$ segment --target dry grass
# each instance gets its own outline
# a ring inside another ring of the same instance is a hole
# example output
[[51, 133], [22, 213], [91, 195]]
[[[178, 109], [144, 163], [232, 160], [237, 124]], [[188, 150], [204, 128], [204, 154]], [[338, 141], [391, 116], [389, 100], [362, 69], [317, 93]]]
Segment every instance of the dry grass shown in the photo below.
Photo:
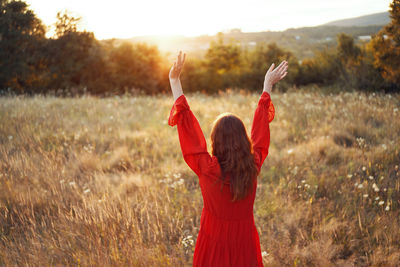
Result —
[[[181, 156], [176, 129], [166, 125], [173, 97], [148, 97], [144, 96], [100, 99], [90, 97], [61, 99], [52, 97], [4, 97], [0, 101], [0, 266], [191, 266], [195, 241], [198, 231], [202, 201], [197, 178], [185, 164]], [[316, 93], [273, 94], [277, 114], [271, 126], [271, 143], [270, 152], [262, 171], [255, 206], [255, 216], [266, 266], [397, 266], [400, 261], [400, 190], [400, 142], [400, 95], [366, 95], [355, 93], [324, 95]], [[228, 93], [217, 97], [190, 95], [188, 99], [207, 137], [213, 120], [220, 112], [229, 111], [240, 116], [249, 128], [259, 95]]]

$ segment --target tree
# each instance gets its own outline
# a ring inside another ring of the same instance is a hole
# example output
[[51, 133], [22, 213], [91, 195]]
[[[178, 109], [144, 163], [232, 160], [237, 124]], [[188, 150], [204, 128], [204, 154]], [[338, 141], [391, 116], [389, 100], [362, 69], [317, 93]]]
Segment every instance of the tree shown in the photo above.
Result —
[[218, 33], [217, 37], [217, 41], [212, 41], [208, 50], [205, 57], [208, 62], [208, 66], [213, 70], [221, 74], [233, 70], [240, 68], [240, 46], [232, 42], [225, 44], [223, 40], [223, 33]]
[[88, 88], [93, 79], [99, 78], [100, 72], [93, 76], [91, 72], [99, 69], [95, 67], [104, 64], [102, 51], [100, 45], [92, 32], [78, 31], [77, 25], [81, 19], [73, 17], [66, 12], [62, 14], [58, 12], [57, 16], [58, 20], [56, 24], [56, 38], [48, 40], [46, 48], [42, 56], [45, 58], [49, 69], [48, 74], [48, 83], [47, 87], [50, 89], [69, 89], [73, 88], [79, 91], [93, 88]]
[[68, 34], [69, 33], [73, 33], [78, 32], [78, 24], [80, 23], [81, 19], [80, 17], [77, 18], [72, 16], [65, 11], [66, 12], [58, 12], [57, 15], [57, 21], [55, 25], [56, 29], [56, 36], [59, 38]]
[[344, 33], [337, 34], [337, 54], [339, 66], [339, 73], [338, 80], [348, 87], [348, 88], [352, 88], [357, 87], [357, 77], [364, 74], [358, 72], [362, 59], [361, 49], [355, 45], [353, 37]]
[[215, 92], [219, 90], [237, 86], [239, 82], [239, 77], [241, 65], [242, 65], [240, 45], [232, 40], [228, 43], [224, 43], [223, 34], [219, 32], [217, 36], [217, 41], [212, 41], [208, 50], [205, 56], [207, 72], [206, 71], [204, 79], [207, 80], [207, 84], [203, 84], [208, 88], [203, 88], [210, 92]]
[[331, 85], [337, 82], [342, 67], [337, 55], [336, 51], [332, 49], [327, 49], [322, 51], [318, 51], [314, 57], [310, 59], [306, 59], [302, 61], [299, 71], [295, 79], [295, 84], [298, 85], [316, 84], [323, 85]]
[[390, 5], [390, 12], [391, 22], [382, 29], [378, 34], [374, 36], [371, 42], [371, 46], [374, 53], [374, 64], [380, 71], [385, 80], [394, 84], [398, 91], [400, 88], [400, 20], [400, 0], [394, 0]]
[[358, 61], [358, 57], [361, 55], [361, 51], [359, 47], [354, 44], [354, 40], [353, 37], [344, 33], [341, 33], [337, 35], [337, 42], [338, 40], [337, 50], [339, 59], [345, 64], [347, 64], [351, 62], [356, 62]]
[[121, 92], [136, 90], [140, 90], [144, 92], [153, 94], [155, 93], [159, 93], [164, 87], [160, 89], [162, 70], [162, 65], [161, 67], [162, 60], [158, 48], [154, 46], [148, 46], [150, 45], [140, 43], [136, 44], [125, 42], [118, 46], [113, 48], [109, 56], [110, 67], [112, 72], [111, 77], [114, 89], [116, 89]]
[[37, 73], [43, 70], [44, 65], [41, 58], [37, 56], [41, 46], [45, 38], [45, 28], [40, 20], [35, 15], [32, 11], [28, 9], [27, 4], [21, 1], [16, 1], [0, 0], [0, 89], [10, 88], [17, 92], [28, 92], [27, 88], [35, 87], [38, 80]]

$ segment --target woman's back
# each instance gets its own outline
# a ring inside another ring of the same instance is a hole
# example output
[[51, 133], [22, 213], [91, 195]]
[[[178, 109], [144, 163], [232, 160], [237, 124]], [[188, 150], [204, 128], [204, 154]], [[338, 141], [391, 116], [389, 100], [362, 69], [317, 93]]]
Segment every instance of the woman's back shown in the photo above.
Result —
[[253, 216], [253, 204], [254, 204], [257, 181], [253, 184], [253, 188], [245, 198], [238, 201], [232, 201], [232, 195], [230, 187], [229, 176], [227, 177], [225, 183], [220, 180], [221, 175], [219, 163], [217, 163], [209, 169], [209, 173], [205, 174], [204, 179], [200, 179], [200, 186], [202, 191], [204, 208], [213, 214], [215, 217], [226, 220], [242, 220], [247, 219]]
[[[258, 233], [254, 223], [253, 210], [257, 184], [256, 178], [245, 198], [233, 202], [229, 174], [223, 181], [221, 177], [222, 171], [216, 156], [212, 156], [208, 153], [205, 139], [199, 124], [191, 110], [184, 95], [181, 95], [175, 102], [170, 114], [169, 122], [171, 126], [177, 125], [181, 147], [184, 159], [191, 169], [198, 175], [203, 199], [203, 208], [201, 217], [200, 230], [197, 238], [193, 262], [193, 266], [262, 266], [262, 260]], [[267, 155], [270, 141], [269, 122], [274, 118], [274, 108], [268, 93], [263, 93], [256, 109], [251, 133], [254, 155], [253, 159], [258, 171]]]

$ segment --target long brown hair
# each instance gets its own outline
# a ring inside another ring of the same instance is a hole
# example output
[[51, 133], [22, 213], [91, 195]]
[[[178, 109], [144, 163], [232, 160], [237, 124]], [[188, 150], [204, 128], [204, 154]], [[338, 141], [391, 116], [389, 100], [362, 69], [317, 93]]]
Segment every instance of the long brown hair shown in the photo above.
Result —
[[244, 125], [240, 118], [230, 113], [223, 113], [215, 121], [211, 132], [212, 154], [217, 157], [219, 163], [221, 168], [222, 176], [221, 178], [223, 183], [226, 176], [230, 175], [230, 190], [232, 194], [232, 201], [236, 201], [244, 198], [249, 194], [255, 180], [257, 178], [258, 172], [253, 156], [252, 145], [247, 133]]

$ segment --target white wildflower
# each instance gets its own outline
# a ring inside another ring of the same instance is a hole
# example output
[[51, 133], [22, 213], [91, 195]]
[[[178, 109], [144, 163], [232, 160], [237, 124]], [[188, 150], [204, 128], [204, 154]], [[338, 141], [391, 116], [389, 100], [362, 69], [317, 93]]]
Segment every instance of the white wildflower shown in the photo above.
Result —
[[366, 146], [365, 139], [361, 137], [357, 137], [359, 138], [356, 138], [356, 141], [360, 148], [364, 147]]
[[363, 184], [359, 184], [358, 187], [358, 189], [362, 189], [363, 188]]
[[265, 257], [269, 255], [269, 253], [265, 251], [262, 252], [262, 257]]
[[362, 168], [363, 171], [366, 171], [366, 167], [364, 165]]
[[301, 180], [301, 183], [305, 183], [306, 181], [305, 180]]
[[90, 189], [87, 189], [83, 191], [85, 195], [86, 194], [90, 192]]
[[348, 174], [347, 177], [348, 178], [352, 178], [353, 175], [352, 174]]
[[292, 169], [292, 174], [295, 175], [296, 175], [298, 170], [298, 166], [295, 166], [293, 170]]
[[291, 149], [287, 150], [288, 155], [289, 154], [292, 154], [294, 150], [295, 149]]
[[371, 180], [373, 180], [375, 178], [372, 176], [367, 177]]
[[174, 173], [173, 176], [177, 179], [179, 179], [181, 177], [181, 173]]
[[388, 204], [385, 208], [385, 211], [389, 211], [390, 209], [389, 205]]
[[372, 186], [375, 192], [379, 192], [380, 191], [378, 186], [377, 186], [375, 182]]
[[378, 205], [381, 206], [384, 204], [384, 201], [379, 201]]
[[12, 140], [13, 138], [12, 134], [11, 136], [10, 134], [8, 137], [9, 140]]
[[363, 197], [366, 198], [368, 197], [368, 194], [363, 194]]
[[194, 242], [192, 235], [188, 235], [188, 236], [183, 238], [182, 243], [186, 249], [187, 248], [193, 246]]
[[70, 187], [71, 186], [75, 186], [77, 184], [73, 181], [71, 182], [69, 182]]

